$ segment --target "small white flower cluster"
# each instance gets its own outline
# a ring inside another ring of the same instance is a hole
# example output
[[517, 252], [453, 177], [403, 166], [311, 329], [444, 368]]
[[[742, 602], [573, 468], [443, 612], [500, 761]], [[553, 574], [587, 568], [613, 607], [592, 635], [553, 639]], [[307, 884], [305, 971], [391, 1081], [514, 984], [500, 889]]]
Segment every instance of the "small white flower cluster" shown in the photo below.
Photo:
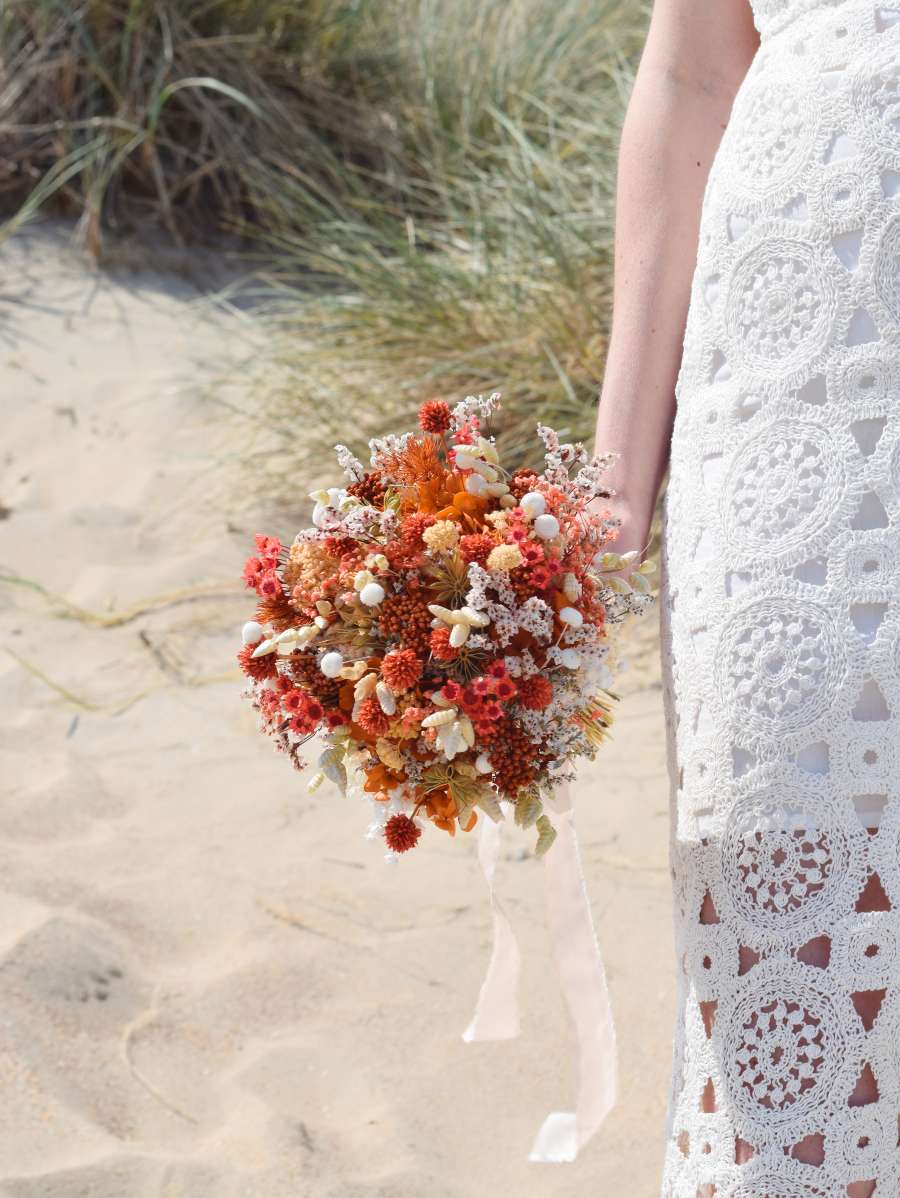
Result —
[[[582, 443], [560, 443], [557, 433], [547, 426], [539, 425], [537, 431], [545, 447], [545, 479], [565, 492], [570, 498], [577, 496], [583, 499], [591, 499], [599, 496], [608, 497], [613, 493], [604, 486], [603, 476], [619, 455], [613, 451], [590, 456]], [[619, 522], [616, 518], [610, 518], [609, 527], [615, 527]], [[572, 469], [577, 469], [574, 479], [570, 477]]]
[[338, 464], [351, 482], [357, 482], [363, 478], [366, 471], [363, 465], [347, 447], [342, 444], [336, 444], [334, 448]]
[[384, 459], [388, 459], [397, 455], [402, 455], [411, 441], [416, 435], [412, 432], [407, 432], [400, 435], [390, 434], [380, 438], [371, 438], [368, 443], [370, 451], [370, 465], [373, 470], [381, 470]]
[[516, 612], [519, 628], [529, 633], [539, 640], [549, 641], [553, 634], [553, 611], [545, 601], [537, 596], [532, 596], [521, 605]]
[[530, 651], [526, 648], [518, 655], [509, 655], [504, 658], [507, 671], [511, 678], [530, 677], [541, 671]]
[[[553, 611], [545, 601], [538, 596], [532, 596], [523, 603], [519, 600], [509, 580], [508, 574], [502, 571], [488, 571], [473, 561], [468, 568], [468, 578], [470, 585], [466, 598], [467, 605], [476, 610], [483, 611], [491, 620], [495, 641], [504, 649], [520, 630], [528, 632], [537, 639], [549, 642], [553, 634]], [[489, 591], [496, 593], [496, 600], [489, 595]]]
[[451, 431], [455, 433], [462, 428], [475, 416], [482, 425], [487, 422], [499, 405], [501, 397], [500, 392], [493, 392], [486, 399], [483, 395], [473, 396], [467, 396], [454, 407], [451, 414]]

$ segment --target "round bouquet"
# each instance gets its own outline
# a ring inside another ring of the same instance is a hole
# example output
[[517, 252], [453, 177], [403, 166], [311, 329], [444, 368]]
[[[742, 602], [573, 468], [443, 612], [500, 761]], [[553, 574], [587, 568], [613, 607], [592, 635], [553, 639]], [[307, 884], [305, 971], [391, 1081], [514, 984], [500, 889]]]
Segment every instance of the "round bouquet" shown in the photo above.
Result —
[[480, 813], [495, 821], [505, 818], [501, 801], [511, 805], [517, 825], [537, 828], [536, 852], [544, 853], [556, 835], [542, 798], [572, 775], [576, 758], [592, 757], [609, 730], [613, 702], [610, 627], [650, 603], [647, 562], [624, 578], [637, 553], [618, 555], [608, 549], [619, 523], [602, 504], [610, 496], [601, 479], [613, 456], [590, 456], [581, 444], [561, 444], [551, 428], [537, 427], [545, 452], [543, 470], [504, 471], [489, 425], [500, 396], [469, 397], [452, 409], [442, 401], [427, 402], [419, 412], [420, 431], [371, 441], [368, 468], [341, 445], [336, 448], [346, 485], [315, 492], [311, 527], [298, 533], [289, 547], [261, 533], [243, 576], [259, 597], [254, 619], [244, 627], [240, 659], [262, 727], [298, 768], [302, 746], [317, 734], [324, 746], [312, 788], [325, 776], [372, 801], [369, 837], [384, 837], [390, 859], [414, 847], [428, 823], [452, 834], [473, 829]]

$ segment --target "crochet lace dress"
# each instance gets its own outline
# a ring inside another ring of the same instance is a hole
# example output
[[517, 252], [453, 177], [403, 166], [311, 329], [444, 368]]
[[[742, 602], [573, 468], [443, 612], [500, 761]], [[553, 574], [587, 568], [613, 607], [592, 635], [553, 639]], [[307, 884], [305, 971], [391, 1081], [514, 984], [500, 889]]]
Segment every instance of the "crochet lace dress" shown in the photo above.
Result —
[[672, 798], [671, 857], [679, 993], [663, 1194], [665, 1198], [893, 1198], [900, 1195], [900, 353], [900, 0], [757, 0], [753, 8], [762, 43], [738, 95], [707, 185], [674, 423], [661, 555], [664, 692]]

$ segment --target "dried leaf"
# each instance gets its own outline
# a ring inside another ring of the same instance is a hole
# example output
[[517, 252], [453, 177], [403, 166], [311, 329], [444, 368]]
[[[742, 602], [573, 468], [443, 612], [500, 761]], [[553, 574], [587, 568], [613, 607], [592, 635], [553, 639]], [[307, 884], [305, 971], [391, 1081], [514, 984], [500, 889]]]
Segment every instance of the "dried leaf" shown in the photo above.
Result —
[[318, 760], [318, 770], [325, 775], [328, 779], [343, 790], [347, 788], [347, 774], [344, 762], [345, 749], [343, 745], [336, 745], [328, 748], [322, 752]]
[[515, 824], [523, 828], [527, 828], [535, 824], [543, 810], [540, 795], [535, 789], [529, 788], [519, 793], [515, 803]]
[[377, 755], [384, 765], [393, 770], [400, 771], [404, 768], [404, 759], [398, 748], [390, 741], [384, 738], [377, 738], [375, 749]]
[[555, 828], [546, 814], [542, 814], [536, 821], [536, 826], [538, 833], [538, 838], [535, 847], [535, 855], [539, 857], [543, 856], [549, 849], [556, 839], [557, 833]]
[[477, 805], [496, 823], [502, 822], [503, 816], [497, 793], [486, 788], [479, 793], [477, 800]]

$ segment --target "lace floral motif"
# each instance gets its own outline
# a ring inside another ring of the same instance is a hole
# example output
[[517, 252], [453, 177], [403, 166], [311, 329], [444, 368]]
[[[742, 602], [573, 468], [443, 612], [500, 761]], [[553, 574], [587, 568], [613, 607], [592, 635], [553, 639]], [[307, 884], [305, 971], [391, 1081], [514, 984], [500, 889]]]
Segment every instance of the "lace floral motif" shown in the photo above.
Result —
[[671, 856], [679, 990], [663, 1198], [876, 1198], [896, 1193], [900, 1167], [900, 258], [900, 0], [753, 0], [762, 45], [738, 94], [707, 184], [681, 371], [664, 516], [661, 620], [668, 761], [673, 794]]

